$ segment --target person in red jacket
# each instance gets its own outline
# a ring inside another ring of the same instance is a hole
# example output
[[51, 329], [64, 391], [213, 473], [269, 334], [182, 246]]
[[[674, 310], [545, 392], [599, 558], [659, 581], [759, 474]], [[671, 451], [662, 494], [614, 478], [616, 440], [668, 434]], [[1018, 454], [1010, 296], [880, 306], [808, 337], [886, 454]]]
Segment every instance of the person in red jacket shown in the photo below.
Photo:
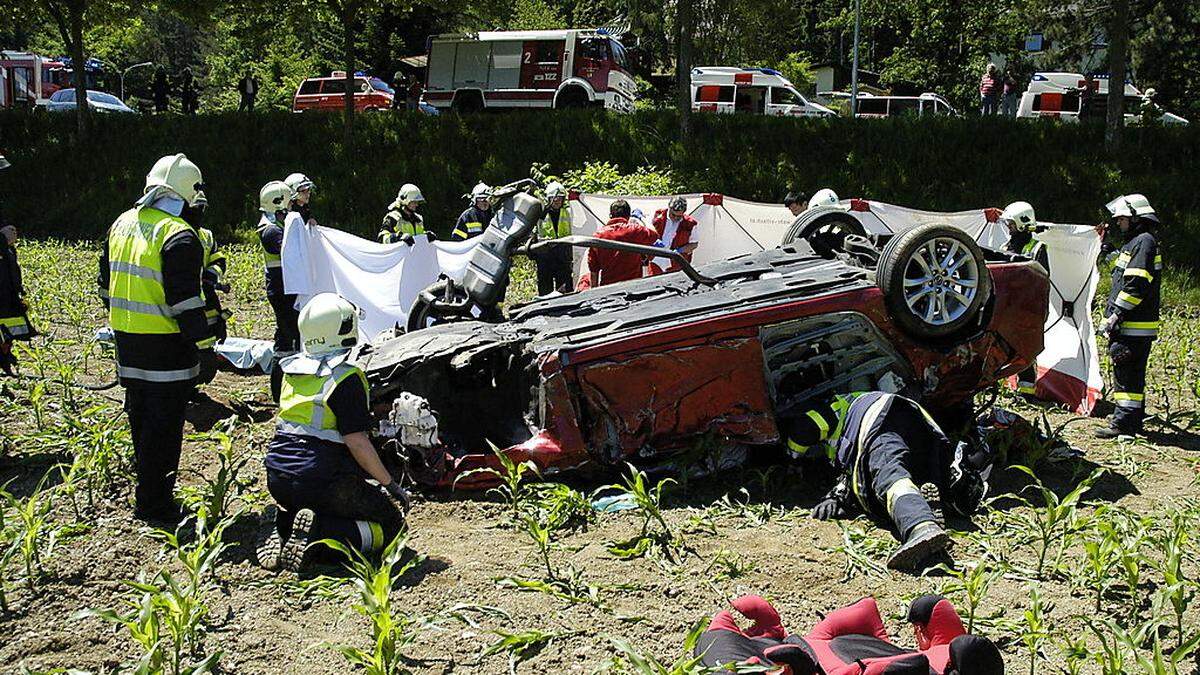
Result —
[[[692, 259], [692, 255], [699, 243], [693, 231], [698, 222], [687, 213], [687, 203], [685, 197], [677, 196], [670, 201], [668, 209], [658, 210], [655, 214], [652, 222], [659, 239], [669, 248], [682, 254], [689, 263]], [[665, 257], [653, 258], [649, 264], [651, 276], [680, 270], [679, 265], [674, 261]]]
[[[588, 251], [587, 260], [591, 288], [634, 279], [642, 278], [643, 256], [633, 253], [593, 248]], [[658, 233], [638, 220], [631, 218], [631, 208], [628, 202], [619, 198], [610, 205], [610, 220], [594, 234], [596, 238], [605, 239], [643, 245], [652, 246], [659, 242]]]

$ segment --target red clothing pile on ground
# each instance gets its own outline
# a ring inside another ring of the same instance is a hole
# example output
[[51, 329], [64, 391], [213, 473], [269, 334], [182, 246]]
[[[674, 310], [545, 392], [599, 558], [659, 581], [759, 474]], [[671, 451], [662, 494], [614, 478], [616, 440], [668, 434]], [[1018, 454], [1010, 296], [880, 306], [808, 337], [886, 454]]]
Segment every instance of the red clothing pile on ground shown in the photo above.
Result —
[[[698, 223], [692, 216], [684, 214], [670, 242], [664, 241], [670, 249], [677, 250], [690, 243], [693, 229]], [[668, 210], [664, 209], [656, 212], [653, 219], [653, 226], [659, 238], [663, 237], [667, 224]], [[673, 259], [665, 271], [654, 261], [649, 264], [651, 276], [668, 272], [678, 271], [680, 267]], [[692, 251], [689, 250], [683, 254], [688, 263], [692, 261]]]
[[[642, 278], [642, 255], [632, 253], [594, 248], [588, 251], [587, 260], [588, 270], [597, 276], [597, 286]], [[612, 218], [593, 235], [598, 238], [643, 245], [653, 245], [658, 239], [657, 233], [639, 221], [626, 218]]]

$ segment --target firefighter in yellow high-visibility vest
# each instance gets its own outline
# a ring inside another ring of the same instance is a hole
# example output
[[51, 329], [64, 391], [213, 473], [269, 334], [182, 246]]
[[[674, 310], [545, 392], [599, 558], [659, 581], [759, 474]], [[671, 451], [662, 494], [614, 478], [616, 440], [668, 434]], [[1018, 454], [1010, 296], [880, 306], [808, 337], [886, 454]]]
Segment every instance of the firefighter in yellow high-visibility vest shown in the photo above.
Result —
[[394, 243], [402, 241], [411, 244], [414, 236], [426, 234], [430, 241], [435, 239], [432, 233], [427, 233], [424, 227], [423, 218], [417, 211], [420, 204], [424, 203], [425, 199], [418, 186], [408, 182], [402, 186], [398, 193], [396, 200], [390, 205], [382, 223], [378, 236], [380, 243]]
[[[569, 292], [573, 286], [572, 247], [563, 245], [545, 248], [538, 251], [535, 260], [539, 295], [545, 295], [554, 291]], [[555, 239], [571, 235], [572, 227], [570, 209], [566, 203], [567, 191], [562, 183], [556, 181], [548, 184], [545, 190], [546, 205], [541, 218], [534, 232], [533, 241]]]
[[199, 224], [205, 187], [200, 169], [181, 153], [159, 159], [147, 176], [144, 196], [112, 225], [100, 257], [98, 284], [115, 336], [118, 376], [126, 391], [125, 409], [129, 417], [136, 469], [135, 516], [143, 520], [170, 523], [178, 522], [183, 515], [172, 497], [181, 450], [186, 405], [196, 384], [210, 382], [216, 372], [215, 339], [207, 322], [201, 284], [205, 253], [195, 226]]

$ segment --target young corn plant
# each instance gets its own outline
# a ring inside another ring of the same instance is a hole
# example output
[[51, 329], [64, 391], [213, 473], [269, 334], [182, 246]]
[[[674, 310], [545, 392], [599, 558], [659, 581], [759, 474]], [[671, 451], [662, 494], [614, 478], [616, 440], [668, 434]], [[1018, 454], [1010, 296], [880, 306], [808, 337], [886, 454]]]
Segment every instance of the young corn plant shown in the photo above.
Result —
[[663, 515], [662, 506], [664, 489], [675, 481], [669, 478], [661, 480], [651, 487], [649, 480], [645, 473], [636, 469], [633, 465], [627, 464], [629, 473], [620, 484], [611, 484], [600, 488], [596, 491], [617, 490], [634, 504], [636, 513], [641, 517], [642, 522], [639, 535], [627, 541], [615, 543], [609, 546], [609, 552], [622, 559], [631, 559], [642, 557], [652, 550], [663, 555], [669, 560], [674, 561], [676, 550], [683, 546], [683, 541], [672, 532]]
[[1118, 547], [1116, 531], [1113, 525], [1104, 516], [1106, 509], [1100, 509], [1091, 520], [1093, 526], [1090, 538], [1084, 542], [1084, 557], [1083, 564], [1077, 567], [1075, 577], [1077, 585], [1094, 593], [1094, 612], [1099, 613], [1104, 598], [1115, 578], [1114, 572], [1118, 557]]
[[407, 533], [401, 532], [382, 550], [378, 564], [370, 557], [337, 541], [326, 539], [319, 542], [342, 553], [347, 559], [346, 566], [351, 575], [353, 585], [360, 601], [353, 606], [354, 610], [371, 622], [372, 635], [370, 650], [347, 645], [332, 645], [344, 658], [370, 675], [396, 675], [410, 672], [404, 652], [420, 637], [421, 630], [429, 624], [424, 619], [399, 612], [393, 607], [392, 598], [393, 587], [401, 576], [423, 563], [424, 557], [414, 556], [405, 561]]
[[860, 525], [837, 521], [841, 532], [842, 543], [825, 550], [842, 554], [844, 558], [842, 582], [848, 581], [859, 575], [870, 577], [883, 577], [887, 575], [886, 569], [879, 561], [887, 556], [892, 544], [882, 539], [871, 535]]
[[1030, 468], [1018, 465], [1011, 467], [1028, 475], [1033, 481], [1033, 486], [1040, 496], [1043, 504], [1040, 508], [1024, 497], [1018, 495], [1017, 499], [1027, 506], [1033, 512], [1022, 518], [1025, 532], [1032, 533], [1037, 562], [1033, 571], [1035, 580], [1043, 580], [1047, 561], [1056, 549], [1051, 560], [1053, 570], [1059, 570], [1062, 554], [1069, 542], [1069, 538], [1078, 521], [1078, 506], [1084, 494], [1099, 480], [1105, 471], [1101, 467], [1079, 482], [1073, 490], [1061, 498], [1043, 483]]
[[1046, 615], [1051, 611], [1051, 606], [1045, 603], [1036, 584], [1030, 584], [1029, 589], [1030, 604], [1023, 614], [1024, 623], [1021, 638], [1029, 657], [1029, 675], [1036, 675], [1038, 662], [1043, 657], [1042, 645], [1050, 636]]
[[211, 522], [220, 522], [230, 516], [235, 505], [244, 500], [254, 484], [252, 479], [243, 475], [243, 471], [252, 460], [252, 452], [236, 453], [233, 448], [233, 440], [229, 434], [224, 432], [212, 432], [206, 437], [217, 442], [218, 469], [211, 478], [198, 474], [202, 480], [199, 484], [179, 488], [181, 500], [186, 509]]
[[986, 598], [994, 581], [1002, 575], [1003, 571], [999, 569], [990, 569], [982, 563], [974, 566], [968, 571], [962, 571], [941, 564], [939, 568], [952, 578], [943, 585], [941, 591], [942, 595], [954, 595], [961, 594], [964, 599], [964, 604], [967, 614], [967, 632], [972, 633], [978, 617], [979, 610]]
[[509, 511], [508, 517], [510, 525], [517, 526], [521, 521], [521, 514], [529, 508], [531, 502], [537, 491], [527, 480], [531, 476], [541, 477], [536, 464], [529, 460], [517, 463], [489, 442], [489, 446], [501, 465], [499, 470], [492, 467], [483, 467], [467, 471], [456, 478], [455, 483], [474, 475], [492, 475], [500, 482], [498, 486], [489, 490], [489, 494], [496, 494], [508, 505]]
[[125, 611], [111, 610], [88, 611], [81, 614], [95, 616], [124, 628], [143, 651], [133, 670], [139, 673], [170, 673], [174, 675], [194, 675], [210, 672], [215, 668], [222, 654], [220, 649], [204, 655], [204, 639], [207, 633], [210, 609], [205, 596], [212, 590], [215, 568], [220, 555], [228, 546], [222, 540], [227, 521], [210, 528], [203, 519], [197, 521], [194, 538], [183, 541], [178, 534], [159, 530], [153, 535], [162, 541], [171, 558], [183, 571], [181, 575], [164, 568], [148, 581], [142, 576], [136, 581], [122, 582], [136, 592], [126, 603]]
[[540, 517], [551, 531], [557, 532], [561, 530], [572, 531], [579, 530], [586, 531], [596, 518], [596, 513], [586, 495], [564, 484], [558, 483], [543, 483], [535, 486], [535, 505]]
[[718, 673], [760, 673], [773, 672], [774, 669], [756, 665], [711, 667], [703, 664], [703, 654], [695, 654], [696, 646], [707, 625], [707, 620], [700, 620], [691, 626], [684, 640], [682, 655], [672, 661], [662, 661], [657, 656], [640, 652], [626, 640], [610, 637], [609, 640], [619, 653], [606, 663], [599, 672], [616, 673], [632, 675], [714, 675]]
[[1190, 614], [1189, 610], [1197, 594], [1198, 584], [1186, 576], [1183, 565], [1188, 556], [1191, 524], [1183, 514], [1176, 512], [1172, 514], [1171, 524], [1158, 533], [1155, 539], [1155, 547], [1161, 551], [1162, 558], [1157, 567], [1163, 578], [1163, 585], [1156, 591], [1161, 597], [1160, 601], [1170, 606], [1174, 617], [1174, 627], [1177, 638], [1176, 648], [1182, 646], [1185, 640], [1184, 629], [1184, 617]]
[[755, 571], [756, 565], [742, 556], [727, 549], [720, 549], [713, 556], [704, 569], [704, 573], [709, 575], [711, 582], [716, 583], [740, 578]]
[[25, 585], [30, 591], [46, 575], [46, 562], [55, 549], [61, 529], [50, 521], [50, 515], [53, 505], [53, 491], [41, 489], [47, 477], [45, 475], [29, 497], [21, 499], [4, 490], [0, 490], [0, 498], [6, 503], [9, 514], [6, 518], [5, 538], [11, 551], [4, 556], [19, 558], [23, 568]]
[[515, 675], [519, 664], [534, 657], [552, 641], [573, 635], [575, 633], [553, 633], [537, 629], [531, 629], [514, 633], [500, 630], [492, 631], [499, 637], [481, 653], [481, 659], [497, 654], [504, 653], [508, 658], [508, 670], [511, 675]]

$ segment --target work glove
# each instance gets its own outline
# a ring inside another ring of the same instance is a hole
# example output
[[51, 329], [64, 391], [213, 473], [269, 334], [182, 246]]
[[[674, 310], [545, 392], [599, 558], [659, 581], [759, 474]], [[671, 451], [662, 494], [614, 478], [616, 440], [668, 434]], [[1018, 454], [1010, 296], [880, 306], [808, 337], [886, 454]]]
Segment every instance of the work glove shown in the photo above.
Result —
[[426, 231], [427, 241], [431, 243], [438, 241], [438, 236], [434, 232], [430, 231]]
[[835, 497], [827, 497], [815, 507], [812, 512], [812, 517], [818, 520], [825, 521], [841, 518], [847, 515], [847, 511], [842, 506], [840, 500]]
[[399, 502], [406, 513], [411, 509], [411, 499], [406, 490], [401, 487], [397, 481], [393, 480], [391, 482], [383, 486], [390, 496]]
[[1111, 339], [1117, 333], [1119, 320], [1118, 316], [1114, 313], [1106, 318], [1101, 327], [1102, 334]]
[[201, 350], [199, 354], [200, 369], [199, 384], [208, 384], [212, 382], [218, 370], [218, 356], [212, 348]]
[[414, 246], [415, 240], [412, 234], [405, 233], [400, 237], [400, 241], [409, 246]]

